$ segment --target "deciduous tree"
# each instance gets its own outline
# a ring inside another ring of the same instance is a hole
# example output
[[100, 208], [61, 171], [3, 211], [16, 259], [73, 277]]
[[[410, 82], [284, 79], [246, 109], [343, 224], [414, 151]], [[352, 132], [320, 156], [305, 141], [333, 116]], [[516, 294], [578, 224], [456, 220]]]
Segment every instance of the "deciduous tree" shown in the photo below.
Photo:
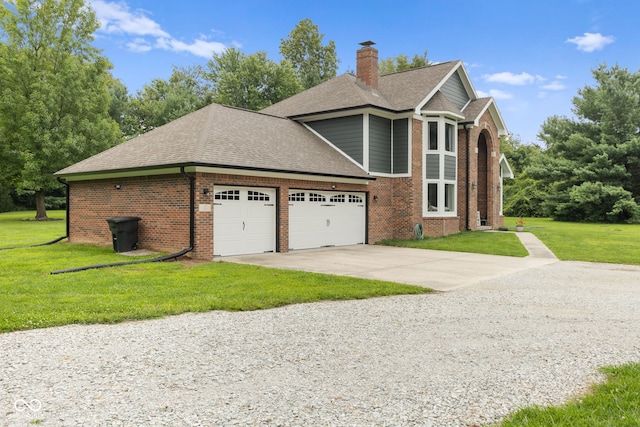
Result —
[[254, 110], [260, 110], [289, 97], [301, 91], [302, 87], [291, 64], [285, 59], [278, 64], [268, 59], [265, 52], [258, 52], [248, 56], [236, 48], [230, 48], [219, 54], [214, 54], [212, 59], [208, 61], [204, 75], [206, 79], [212, 83], [213, 102]]
[[170, 78], [167, 80], [156, 78], [150, 84], [146, 85], [134, 96], [130, 98], [122, 125], [123, 132], [126, 138], [131, 138], [160, 126], [203, 107], [211, 102], [212, 95], [210, 85], [204, 78], [202, 66], [193, 66], [189, 67], [175, 67]]
[[300, 21], [289, 34], [287, 39], [281, 39], [280, 50], [280, 54], [291, 63], [304, 88], [307, 89], [332, 78], [336, 76], [339, 61], [337, 57], [335, 44], [334, 41], [330, 41], [325, 45], [322, 44], [324, 35], [319, 32], [318, 26], [314, 24], [312, 20], [307, 18]]
[[34, 193], [36, 199], [37, 219], [47, 219], [44, 198], [46, 192], [60, 185], [53, 177], [51, 173], [118, 143], [120, 135], [117, 125], [108, 113], [110, 99], [107, 87], [109, 63], [91, 43], [99, 23], [91, 9], [81, 0], [12, 0], [0, 3], [0, 145], [18, 167], [14, 178], [17, 191]]
[[395, 57], [384, 59], [379, 62], [379, 74], [383, 75], [406, 70], [428, 66], [432, 64], [427, 57], [427, 49], [422, 55], [415, 54], [410, 62], [407, 55], [401, 54]]

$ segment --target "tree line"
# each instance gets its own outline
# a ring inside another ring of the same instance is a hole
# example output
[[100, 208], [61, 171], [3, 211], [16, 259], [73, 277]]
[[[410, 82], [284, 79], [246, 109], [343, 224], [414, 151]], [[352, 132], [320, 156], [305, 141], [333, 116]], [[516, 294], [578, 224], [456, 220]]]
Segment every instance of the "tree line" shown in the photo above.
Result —
[[[310, 19], [302, 19], [279, 44], [280, 62], [270, 59], [266, 52], [246, 53], [234, 47], [213, 55], [204, 66], [175, 67], [168, 79], [155, 78], [134, 94], [129, 94], [125, 85], [111, 74], [112, 65], [92, 43], [100, 24], [91, 8], [82, 0], [5, 0], [0, 6], [0, 211], [14, 209], [16, 201], [29, 204], [35, 202], [38, 219], [46, 219], [46, 194], [63, 196], [62, 185], [52, 177], [54, 172], [133, 137], [156, 128], [213, 102], [249, 109], [259, 110], [336, 76], [339, 62], [334, 41], [324, 42], [324, 36]], [[549, 216], [559, 220], [625, 222], [640, 220], [640, 75], [618, 66], [608, 67], [604, 64], [593, 70], [596, 85], [584, 87], [573, 100], [575, 118], [552, 116], [541, 126], [540, 138], [545, 146], [523, 144], [513, 136], [502, 141], [502, 148], [517, 174], [516, 179], [505, 184], [505, 214], [520, 216]], [[423, 55], [400, 55], [380, 61], [380, 73], [384, 74], [430, 65], [426, 50]]]
[[506, 215], [551, 217], [557, 220], [591, 222], [640, 222], [640, 93], [640, 72], [632, 72], [618, 65], [608, 67], [605, 63], [592, 70], [595, 85], [587, 85], [572, 99], [575, 118], [556, 116], [548, 118], [542, 125], [538, 136], [545, 146], [525, 145], [515, 138], [503, 142], [502, 150], [519, 173], [514, 181], [505, 185], [505, 200], [504, 211]]

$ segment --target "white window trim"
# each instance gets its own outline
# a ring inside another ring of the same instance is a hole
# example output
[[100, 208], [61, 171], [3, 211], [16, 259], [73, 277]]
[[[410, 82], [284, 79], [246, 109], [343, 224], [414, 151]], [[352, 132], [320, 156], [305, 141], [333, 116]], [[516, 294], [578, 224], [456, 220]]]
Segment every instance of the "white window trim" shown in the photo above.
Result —
[[[459, 154], [457, 124], [458, 123], [443, 116], [437, 117], [426, 117], [423, 122], [422, 178], [423, 184], [423, 201], [422, 205], [423, 217], [457, 217], [458, 194], [458, 164]], [[429, 153], [439, 154], [439, 162], [440, 178], [436, 179], [426, 179], [426, 155]], [[438, 211], [428, 211], [428, 183], [438, 183]], [[444, 179], [445, 167], [445, 155], [454, 155], [456, 159], [456, 180], [448, 180]], [[429, 150], [429, 122], [438, 122], [438, 150]], [[454, 184], [453, 203], [454, 207], [452, 211], [445, 211], [445, 184]], [[445, 150], [446, 127], [445, 124], [449, 124], [453, 126], [454, 143], [454, 152]]]

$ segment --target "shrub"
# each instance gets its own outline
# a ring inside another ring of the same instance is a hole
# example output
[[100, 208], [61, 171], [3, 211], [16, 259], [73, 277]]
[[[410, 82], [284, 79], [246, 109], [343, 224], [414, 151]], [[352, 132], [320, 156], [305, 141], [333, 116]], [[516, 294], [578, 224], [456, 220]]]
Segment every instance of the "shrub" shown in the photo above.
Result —
[[553, 219], [567, 221], [600, 222], [608, 222], [612, 223], [621, 222], [637, 222], [640, 218], [640, 207], [634, 200], [631, 193], [623, 188], [618, 186], [605, 185], [600, 182], [586, 182], [571, 188], [562, 200], [558, 200], [552, 213]]

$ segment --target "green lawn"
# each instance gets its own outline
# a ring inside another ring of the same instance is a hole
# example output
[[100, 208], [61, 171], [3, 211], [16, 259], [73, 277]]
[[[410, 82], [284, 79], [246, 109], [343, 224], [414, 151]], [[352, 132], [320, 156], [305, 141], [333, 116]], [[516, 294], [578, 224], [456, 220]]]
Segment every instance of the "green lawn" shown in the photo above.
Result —
[[66, 234], [65, 211], [47, 211], [49, 218], [55, 220], [49, 221], [34, 221], [35, 216], [35, 212], [31, 211], [21, 211], [23, 212], [0, 213], [0, 248], [12, 246], [18, 246], [42, 243], [53, 240]]
[[[181, 313], [214, 310], [250, 310], [270, 308], [294, 303], [365, 298], [390, 295], [428, 293], [428, 289], [400, 284], [225, 263], [207, 263], [189, 267], [176, 262], [144, 264], [50, 276], [49, 271], [98, 263], [116, 262], [130, 259], [114, 252], [110, 248], [59, 243], [49, 246], [0, 251], [0, 332], [47, 327], [75, 323], [108, 323], [139, 319], [146, 319]], [[630, 364], [620, 367], [603, 368], [608, 378], [606, 383], [596, 386], [591, 394], [556, 408], [527, 408], [517, 412], [502, 423], [501, 427], [522, 426], [640, 426], [640, 364]], [[547, 244], [561, 259], [640, 264], [640, 225], [610, 225], [565, 223], [542, 219], [525, 218], [525, 231], [531, 231]], [[384, 243], [435, 249], [521, 256], [526, 255], [514, 233], [469, 232], [438, 239]], [[41, 243], [64, 235], [65, 221], [36, 222], [23, 220], [35, 216], [32, 212], [0, 214], [0, 247]], [[64, 212], [49, 212], [51, 217], [64, 219]], [[515, 218], [505, 218], [505, 225], [515, 227]]]
[[[628, 264], [640, 265], [640, 224], [595, 224], [560, 222], [545, 218], [525, 218], [525, 230], [533, 233], [549, 247], [560, 260], [568, 260]], [[505, 226], [514, 227], [517, 218], [505, 218]]]
[[486, 232], [478, 231], [472, 232], [470, 231], [439, 238], [433, 238], [427, 237], [423, 240], [387, 240], [377, 243], [383, 245], [409, 247], [415, 248], [475, 253], [523, 257], [528, 255], [527, 251], [520, 242], [516, 235], [512, 233], [500, 232]]
[[607, 376], [607, 381], [594, 387], [592, 393], [561, 406], [548, 408], [535, 407], [523, 409], [515, 413], [499, 425], [503, 427], [574, 427], [578, 426], [601, 427], [635, 427], [640, 426], [640, 364], [636, 363], [617, 367], [610, 367], [601, 369]]
[[[386, 282], [274, 269], [228, 263], [207, 263], [189, 267], [177, 262], [143, 264], [56, 275], [48, 274], [53, 270], [103, 263], [128, 261], [132, 258], [114, 253], [112, 248], [58, 243], [53, 245], [0, 251], [0, 332], [39, 328], [76, 323], [110, 323], [136, 319], [146, 319], [187, 312], [199, 312], [211, 310], [252, 310], [276, 307], [288, 304], [329, 300], [348, 300], [400, 294], [419, 294], [432, 292], [425, 288]], [[22, 221], [22, 217], [30, 217], [31, 213], [0, 214], [0, 247], [42, 242], [64, 235], [64, 221], [40, 223]]]

